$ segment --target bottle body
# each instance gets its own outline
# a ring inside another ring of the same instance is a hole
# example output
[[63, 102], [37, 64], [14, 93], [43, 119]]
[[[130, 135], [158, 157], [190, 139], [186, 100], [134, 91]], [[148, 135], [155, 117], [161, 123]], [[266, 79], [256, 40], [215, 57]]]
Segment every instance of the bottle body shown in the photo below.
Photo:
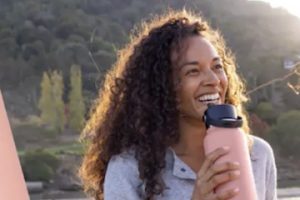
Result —
[[215, 189], [217, 193], [230, 189], [239, 188], [239, 193], [231, 200], [256, 200], [257, 198], [255, 184], [252, 169], [249, 150], [248, 146], [247, 137], [241, 128], [227, 128], [211, 126], [207, 129], [207, 133], [204, 139], [204, 149], [206, 155], [218, 148], [226, 146], [230, 147], [230, 152], [222, 157], [216, 161], [216, 164], [225, 162], [230, 161], [237, 161], [240, 165], [240, 175], [238, 179], [234, 180], [222, 185]]

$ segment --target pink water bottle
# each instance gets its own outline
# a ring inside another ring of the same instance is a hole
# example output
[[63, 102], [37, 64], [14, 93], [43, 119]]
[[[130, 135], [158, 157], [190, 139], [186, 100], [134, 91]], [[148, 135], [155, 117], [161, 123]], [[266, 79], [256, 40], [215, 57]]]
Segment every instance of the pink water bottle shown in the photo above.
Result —
[[240, 174], [239, 178], [222, 185], [216, 189], [216, 193], [218, 193], [230, 189], [239, 188], [239, 193], [231, 200], [257, 200], [256, 188], [255, 185], [250, 158], [249, 150], [247, 141], [247, 137], [241, 128], [242, 124], [242, 118], [237, 115], [236, 111], [234, 106], [229, 104], [222, 104], [220, 105], [209, 105], [205, 113], [203, 118], [207, 128], [207, 132], [204, 141], [204, 149], [206, 155], [218, 148], [226, 146], [230, 147], [229, 153], [217, 160], [216, 163], [221, 163], [229, 161], [237, 161], [240, 165]]

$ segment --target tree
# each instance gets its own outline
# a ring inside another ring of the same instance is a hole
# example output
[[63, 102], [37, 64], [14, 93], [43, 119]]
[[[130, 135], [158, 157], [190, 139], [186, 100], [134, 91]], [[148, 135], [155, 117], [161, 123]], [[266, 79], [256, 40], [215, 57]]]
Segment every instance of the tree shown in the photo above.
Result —
[[62, 132], [64, 129], [65, 124], [64, 107], [64, 103], [62, 98], [63, 96], [63, 89], [64, 89], [62, 76], [59, 72], [55, 71], [53, 72], [49, 72], [49, 74], [45, 72], [44, 71], [43, 78], [41, 84], [41, 95], [38, 106], [41, 112], [41, 118], [43, 123], [49, 125], [57, 131]]
[[80, 131], [83, 126], [84, 121], [85, 109], [84, 101], [82, 93], [82, 85], [81, 70], [79, 66], [77, 65], [73, 65], [71, 66], [70, 75], [70, 80], [71, 90], [69, 94], [69, 124], [72, 129]]
[[64, 109], [65, 107], [63, 99], [63, 95], [64, 87], [63, 78], [60, 72], [56, 71], [54, 71], [51, 75], [52, 89], [53, 99], [52, 103], [54, 104], [56, 117], [55, 118], [54, 128], [58, 131], [62, 132], [64, 130], [65, 122], [66, 121], [65, 118]]
[[277, 121], [276, 120], [278, 113], [274, 109], [271, 103], [267, 102], [260, 102], [257, 106], [255, 110], [255, 113], [263, 120], [264, 120], [270, 124], [272, 124]]
[[38, 150], [24, 152], [26, 153], [25, 154], [21, 156], [21, 161], [22, 169], [24, 172], [25, 179], [29, 181], [43, 181], [48, 182], [54, 177], [56, 169], [59, 167], [60, 161], [56, 156], [46, 151], [41, 149], [36, 149]]
[[299, 133], [300, 127], [300, 111], [298, 110], [292, 110], [282, 114], [277, 120], [277, 124], [272, 128], [271, 133], [275, 135], [271, 136], [279, 143], [282, 153], [286, 155], [293, 155], [299, 157], [298, 153], [300, 149], [299, 147], [300, 139]]
[[43, 75], [43, 77], [41, 83], [41, 95], [39, 100], [38, 107], [41, 112], [41, 119], [44, 124], [48, 124], [51, 125], [55, 123], [54, 120], [56, 116], [55, 112], [55, 108], [53, 102], [52, 86], [50, 78], [48, 74], [49, 73], [44, 72]]

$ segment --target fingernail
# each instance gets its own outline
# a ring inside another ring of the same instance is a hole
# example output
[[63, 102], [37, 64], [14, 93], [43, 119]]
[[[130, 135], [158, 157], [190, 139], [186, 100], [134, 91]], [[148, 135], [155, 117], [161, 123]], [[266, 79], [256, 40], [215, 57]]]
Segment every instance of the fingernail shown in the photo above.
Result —
[[238, 166], [240, 165], [239, 162], [233, 162], [233, 165]]
[[227, 151], [229, 150], [229, 146], [224, 146], [223, 149]]
[[234, 171], [233, 174], [237, 176], [241, 175], [240, 174], [240, 171]]
[[235, 193], [239, 192], [239, 188], [236, 188], [232, 191]]

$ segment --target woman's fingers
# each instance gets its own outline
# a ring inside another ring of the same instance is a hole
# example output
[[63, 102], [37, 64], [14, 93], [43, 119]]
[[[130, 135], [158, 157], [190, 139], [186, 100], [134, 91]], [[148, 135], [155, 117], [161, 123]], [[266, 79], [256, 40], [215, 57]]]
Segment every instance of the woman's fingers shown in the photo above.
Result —
[[223, 148], [219, 148], [208, 154], [204, 162], [203, 163], [201, 168], [197, 174], [197, 178], [196, 185], [201, 196], [204, 196], [210, 193], [211, 192], [208, 188], [208, 178], [206, 178], [206, 175], [215, 162], [217, 160], [221, 157], [225, 155], [229, 152], [229, 148], [227, 147], [221, 147]]
[[205, 160], [202, 165], [201, 168], [197, 174], [197, 179], [194, 190], [193, 195], [193, 199], [205, 200], [209, 200], [228, 199], [236, 195], [238, 191], [234, 190], [229, 190], [219, 194], [214, 193], [215, 188], [219, 186], [235, 179], [239, 177], [239, 164], [236, 162], [227, 162], [218, 164], [214, 163], [220, 158], [225, 155], [229, 152], [229, 147], [221, 147], [207, 155]]
[[235, 170], [239, 169], [239, 163], [237, 162], [224, 162], [226, 163], [216, 164], [211, 166], [207, 171], [203, 177], [204, 180], [208, 181], [216, 174], [230, 170]]
[[232, 170], [234, 171], [230, 171], [224, 172], [220, 174], [214, 175], [207, 183], [206, 187], [203, 188], [203, 193], [208, 193], [212, 191], [218, 186], [220, 185], [236, 179], [238, 178], [240, 174], [239, 170]]
[[239, 189], [237, 188], [229, 190], [228, 190], [222, 193], [218, 194], [213, 194], [211, 199], [209, 200], [227, 200], [232, 198], [238, 194], [239, 193]]
[[212, 164], [214, 164], [215, 161], [221, 157], [229, 152], [229, 147], [223, 147], [219, 148], [207, 155], [207, 156], [200, 170], [197, 175], [199, 176], [197, 177], [202, 177], [207, 171]]

